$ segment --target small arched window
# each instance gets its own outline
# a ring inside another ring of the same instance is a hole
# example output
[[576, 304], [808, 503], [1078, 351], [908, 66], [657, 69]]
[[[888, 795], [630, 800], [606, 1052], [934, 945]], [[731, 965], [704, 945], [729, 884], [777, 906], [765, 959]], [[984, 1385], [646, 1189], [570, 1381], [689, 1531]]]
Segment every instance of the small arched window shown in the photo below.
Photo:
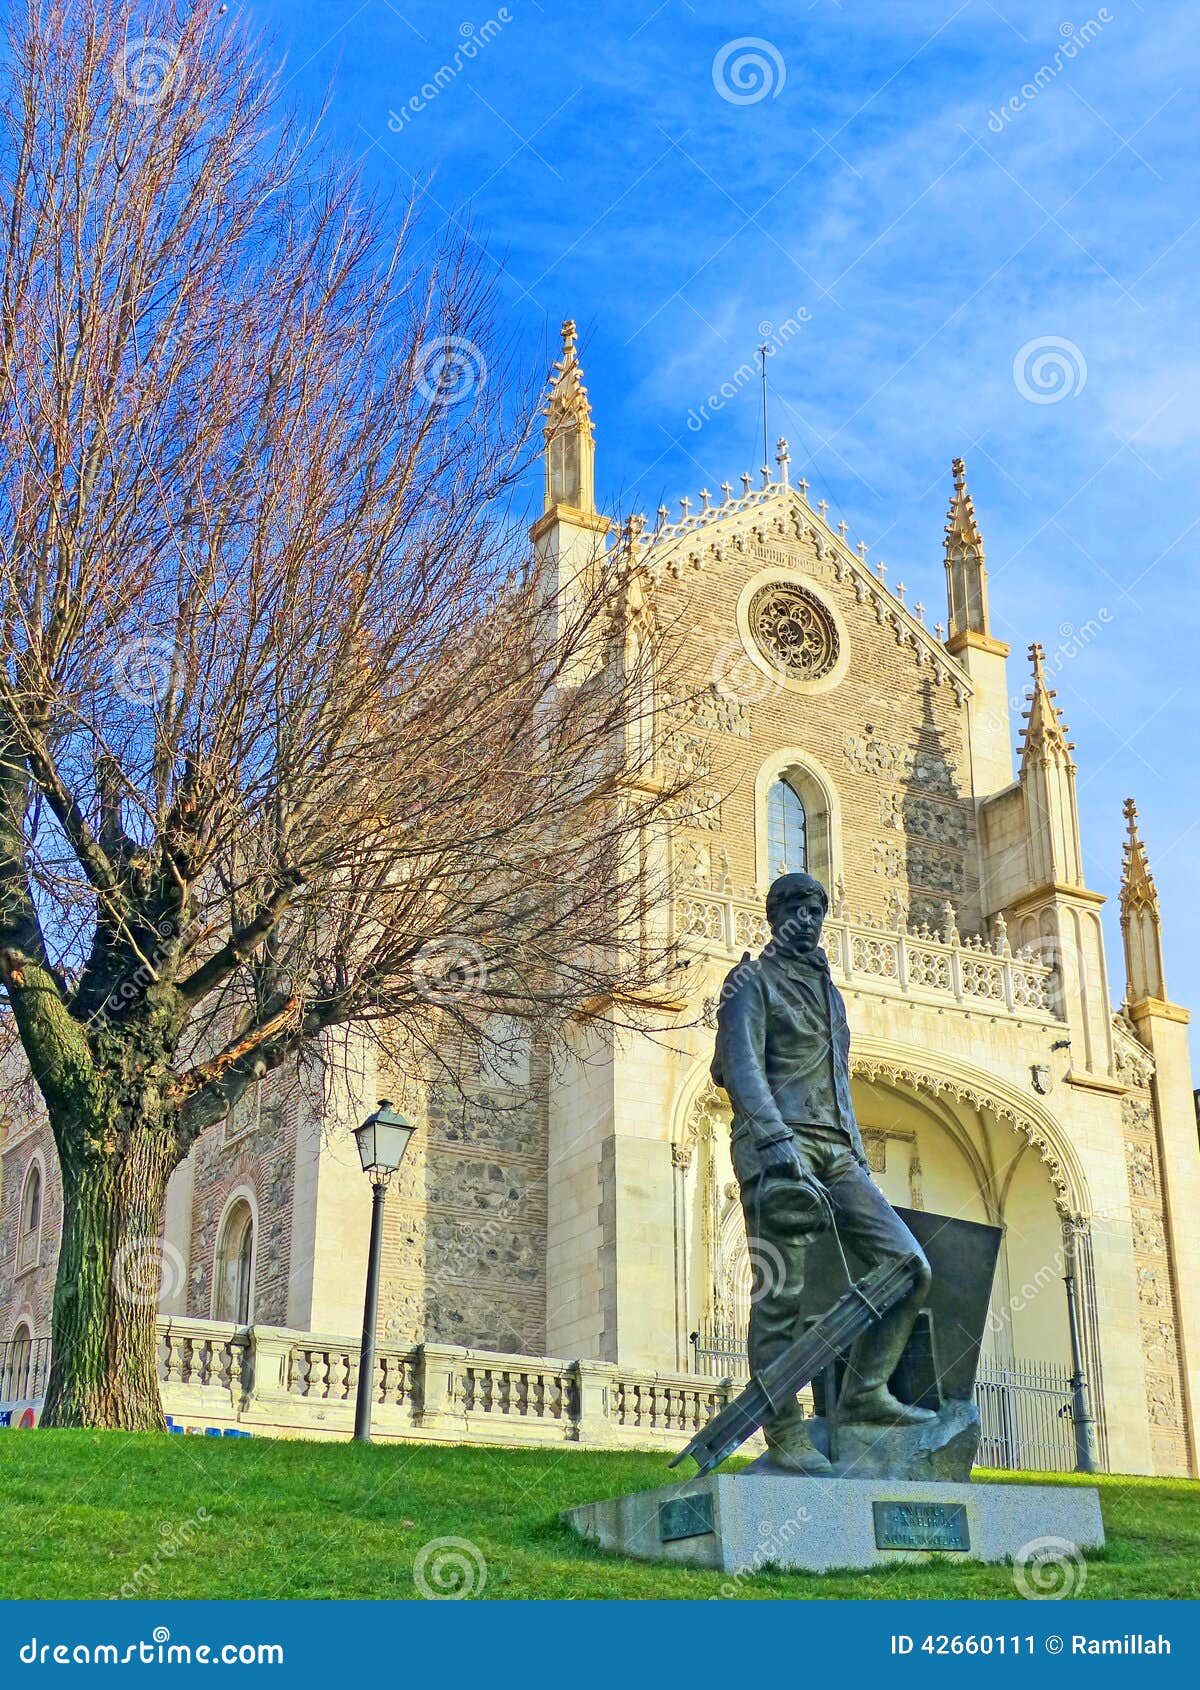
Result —
[[242, 1325], [249, 1324], [253, 1300], [254, 1228], [253, 1212], [248, 1202], [240, 1198], [231, 1208], [225, 1222], [218, 1247], [215, 1267], [214, 1318]]
[[783, 777], [773, 783], [768, 796], [768, 833], [769, 879], [773, 880], [781, 874], [808, 871], [808, 836], [807, 817], [804, 803], [792, 785]]
[[27, 1323], [21, 1321], [16, 1328], [8, 1345], [0, 1345], [0, 1351], [3, 1355], [3, 1367], [0, 1371], [0, 1399], [10, 1402], [25, 1400], [31, 1397], [32, 1355], [33, 1348], [31, 1331]]
[[35, 1163], [28, 1172], [21, 1199], [18, 1256], [19, 1269], [36, 1264], [39, 1254], [42, 1211], [42, 1176], [40, 1167]]

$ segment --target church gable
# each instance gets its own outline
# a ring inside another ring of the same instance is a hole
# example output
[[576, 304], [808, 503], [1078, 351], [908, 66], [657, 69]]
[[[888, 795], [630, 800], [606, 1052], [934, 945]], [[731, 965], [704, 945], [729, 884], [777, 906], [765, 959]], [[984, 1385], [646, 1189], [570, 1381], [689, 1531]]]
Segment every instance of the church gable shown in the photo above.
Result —
[[680, 824], [677, 852], [681, 863], [708, 862], [738, 890], [764, 887], [780, 865], [771, 860], [763, 771], [772, 769], [801, 791], [806, 811], [814, 810], [808, 865], [835, 888], [839, 879], [855, 914], [941, 926], [947, 902], [965, 931], [980, 926], [977, 849], [966, 727], [971, 679], [922, 620], [924, 606], [907, 606], [902, 583], [894, 589], [828, 523], [824, 503], [809, 506], [806, 485], [790, 486], [782, 453], [780, 478], [735, 496], [728, 483], [718, 504], [704, 491], [698, 512], [684, 499], [681, 521], [669, 524], [662, 510], [655, 531], [626, 530], [631, 559], [647, 579], [662, 624], [688, 628], [682, 659], [684, 688], [695, 689], [686, 720], [668, 711], [665, 754], [694, 774], [711, 768], [711, 789]]

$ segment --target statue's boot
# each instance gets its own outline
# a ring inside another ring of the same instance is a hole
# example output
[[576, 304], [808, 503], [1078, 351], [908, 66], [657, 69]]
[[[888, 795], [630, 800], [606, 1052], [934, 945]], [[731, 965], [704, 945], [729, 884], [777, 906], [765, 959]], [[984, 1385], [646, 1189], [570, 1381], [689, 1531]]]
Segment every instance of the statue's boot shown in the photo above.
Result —
[[786, 1472], [809, 1476], [830, 1476], [834, 1472], [830, 1462], [814, 1445], [806, 1428], [794, 1422], [779, 1430], [766, 1429], [764, 1433], [772, 1465]]
[[894, 1372], [913, 1325], [923, 1292], [923, 1288], [895, 1306], [855, 1341], [851, 1351], [838, 1405], [838, 1418], [843, 1421], [887, 1426], [908, 1426], [926, 1423], [937, 1418], [932, 1411], [902, 1402], [891, 1393], [887, 1384]]
[[844, 1391], [838, 1405], [838, 1421], [893, 1426], [902, 1426], [922, 1424], [938, 1418], [934, 1412], [918, 1406], [902, 1403], [883, 1385], [877, 1385], [872, 1388], [850, 1392]]

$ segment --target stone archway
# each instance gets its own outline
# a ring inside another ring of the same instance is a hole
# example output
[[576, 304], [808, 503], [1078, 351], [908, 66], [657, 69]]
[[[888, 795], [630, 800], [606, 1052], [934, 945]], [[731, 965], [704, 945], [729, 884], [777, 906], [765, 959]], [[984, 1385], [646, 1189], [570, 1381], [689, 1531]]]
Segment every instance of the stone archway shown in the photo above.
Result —
[[[937, 1068], [863, 1040], [852, 1055], [855, 1100], [865, 1138], [881, 1114], [888, 1123], [926, 1120], [919, 1132], [923, 1184], [929, 1209], [1001, 1226], [1003, 1237], [984, 1352], [986, 1361], [998, 1366], [1019, 1364], [1068, 1371], [1072, 1362], [1066, 1277], [1072, 1258], [1083, 1363], [1103, 1459], [1107, 1443], [1104, 1427], [1104, 1386], [1087, 1181], [1065, 1132], [1047, 1111], [994, 1077], [939, 1057]], [[880, 1179], [893, 1203], [903, 1200]]]
[[[1010, 1324], [1000, 1331], [1010, 1354], [1024, 1352], [1061, 1365], [1068, 1360], [1063, 1235], [1070, 1230], [1077, 1260], [1084, 1356], [1098, 1425], [1103, 1425], [1103, 1386], [1097, 1330], [1087, 1185], [1071, 1148], [1053, 1119], [994, 1079], [940, 1059], [936, 1068], [863, 1040], [851, 1056], [857, 1101], [863, 1089], [905, 1101], [908, 1112], [859, 1109], [871, 1170], [892, 1201], [902, 1206], [956, 1214], [1004, 1226], [1009, 1247], [992, 1304]], [[701, 1072], [681, 1094], [672, 1145], [676, 1190], [677, 1353], [680, 1366], [689, 1362], [688, 1334], [699, 1326], [728, 1331], [746, 1320], [751, 1272], [737, 1192], [728, 1163], [728, 1098]], [[946, 1179], [947, 1158], [955, 1164], [957, 1185]]]

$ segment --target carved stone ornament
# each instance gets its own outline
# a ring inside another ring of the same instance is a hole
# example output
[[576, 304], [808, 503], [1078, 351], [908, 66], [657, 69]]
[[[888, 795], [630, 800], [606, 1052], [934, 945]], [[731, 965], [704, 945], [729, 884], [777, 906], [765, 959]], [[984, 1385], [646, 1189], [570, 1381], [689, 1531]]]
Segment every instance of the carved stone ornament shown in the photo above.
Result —
[[1054, 1148], [1038, 1125], [1005, 1100], [948, 1074], [920, 1069], [906, 1062], [855, 1052], [851, 1060], [852, 1074], [866, 1080], [884, 1079], [903, 1087], [937, 1096], [946, 1095], [990, 1111], [999, 1119], [1007, 1122], [1026, 1139], [1046, 1167], [1052, 1188], [1056, 1210], [1064, 1221], [1086, 1228], [1087, 1222], [1074, 1208], [1069, 1177]]
[[788, 583], [769, 583], [758, 590], [750, 602], [748, 618], [750, 632], [760, 650], [772, 665], [802, 680], [816, 680], [828, 674], [835, 666], [839, 653], [839, 636], [833, 618], [819, 599], [799, 586]]

